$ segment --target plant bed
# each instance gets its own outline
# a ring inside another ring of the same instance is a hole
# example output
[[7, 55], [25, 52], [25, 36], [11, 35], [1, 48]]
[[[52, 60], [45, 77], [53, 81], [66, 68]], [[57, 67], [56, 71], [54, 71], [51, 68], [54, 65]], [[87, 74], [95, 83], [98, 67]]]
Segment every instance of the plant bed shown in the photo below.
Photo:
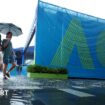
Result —
[[28, 77], [35, 78], [42, 78], [55, 79], [67, 79], [67, 70], [64, 68], [49, 68], [44, 66], [34, 65], [30, 65], [30, 67], [29, 65], [27, 69], [28, 71]]
[[33, 78], [42, 78], [55, 79], [67, 79], [67, 75], [65, 74], [54, 74], [42, 73], [32, 73], [28, 72], [28, 77]]

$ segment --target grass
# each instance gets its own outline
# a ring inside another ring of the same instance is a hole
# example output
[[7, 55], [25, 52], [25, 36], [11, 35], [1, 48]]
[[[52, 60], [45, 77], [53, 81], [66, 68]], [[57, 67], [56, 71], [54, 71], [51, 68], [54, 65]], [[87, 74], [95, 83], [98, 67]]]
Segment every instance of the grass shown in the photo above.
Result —
[[52, 68], [44, 66], [37, 65], [33, 64], [35, 65], [29, 65], [27, 69], [28, 73], [28, 77], [33, 78], [41, 78], [54, 79], [67, 79], [67, 69], [63, 68]]
[[67, 79], [67, 74], [55, 74], [43, 73], [28, 73], [28, 77], [33, 78], [42, 78], [55, 79]]

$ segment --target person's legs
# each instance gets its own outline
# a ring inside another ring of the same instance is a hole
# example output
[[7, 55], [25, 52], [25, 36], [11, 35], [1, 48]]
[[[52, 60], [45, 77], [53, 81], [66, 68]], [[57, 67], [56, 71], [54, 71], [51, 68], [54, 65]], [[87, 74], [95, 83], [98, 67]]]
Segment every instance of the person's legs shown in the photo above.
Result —
[[14, 62], [13, 61], [11, 68], [6, 72], [9, 73], [16, 67], [16, 63]]
[[19, 75], [20, 75], [22, 70], [22, 66], [20, 64], [19, 66]]
[[6, 80], [6, 70], [8, 66], [8, 64], [4, 64], [3, 75]]
[[0, 70], [3, 71], [3, 53], [1, 51], [1, 45], [0, 47]]
[[16, 69], [18, 74], [19, 74], [19, 64]]
[[6, 56], [4, 56], [3, 59], [3, 66], [4, 64], [3, 69], [3, 73], [4, 79], [8, 79], [6, 77], [6, 70], [8, 66], [8, 60]]
[[3, 64], [0, 63], [0, 71], [3, 71]]
[[9, 74], [16, 66], [15, 60], [13, 56], [9, 57], [9, 63], [13, 65], [10, 67], [10, 68], [6, 73], [7, 76], [10, 77], [10, 74]]

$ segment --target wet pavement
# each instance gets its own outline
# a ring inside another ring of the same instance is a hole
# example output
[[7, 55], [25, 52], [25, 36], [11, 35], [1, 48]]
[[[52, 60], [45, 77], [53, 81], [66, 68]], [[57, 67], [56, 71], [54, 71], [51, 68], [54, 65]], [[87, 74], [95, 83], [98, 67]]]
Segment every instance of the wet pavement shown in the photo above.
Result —
[[0, 105], [94, 105], [92, 104], [99, 105], [105, 105], [105, 81], [103, 80], [89, 80], [73, 79], [63, 80], [45, 79], [31, 79], [21, 75], [13, 76], [9, 79], [8, 80], [4, 80], [3, 81], [2, 76], [0, 73], [0, 89], [3, 90], [8, 90], [8, 91], [7, 95], [2, 95], [0, 90]]

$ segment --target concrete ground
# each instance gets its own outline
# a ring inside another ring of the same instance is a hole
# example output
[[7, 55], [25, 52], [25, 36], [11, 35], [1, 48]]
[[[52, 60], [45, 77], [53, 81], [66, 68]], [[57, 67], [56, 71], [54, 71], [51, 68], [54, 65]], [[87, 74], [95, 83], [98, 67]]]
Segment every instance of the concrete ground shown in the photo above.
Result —
[[[30, 79], [25, 76], [20, 75], [20, 76], [11, 77], [11, 78], [7, 80], [3, 80], [1, 75], [0, 73], [0, 105], [95, 105], [105, 105], [105, 81], [103, 80], [83, 80], [77, 79], [59, 80], [40, 79]], [[1, 90], [8, 90], [7, 96], [6, 93], [5, 95], [1, 94], [2, 93]]]

